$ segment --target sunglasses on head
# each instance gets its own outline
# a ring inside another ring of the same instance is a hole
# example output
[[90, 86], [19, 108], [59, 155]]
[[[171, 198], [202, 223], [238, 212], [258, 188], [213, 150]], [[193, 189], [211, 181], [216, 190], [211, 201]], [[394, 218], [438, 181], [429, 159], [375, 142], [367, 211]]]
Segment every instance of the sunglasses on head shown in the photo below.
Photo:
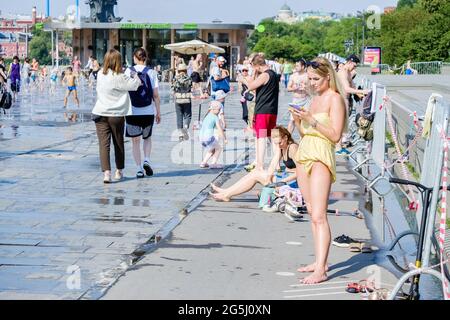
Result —
[[315, 61], [310, 61], [308, 65], [312, 67], [314, 69], [316, 69], [320, 67], [321, 65], [319, 62]]

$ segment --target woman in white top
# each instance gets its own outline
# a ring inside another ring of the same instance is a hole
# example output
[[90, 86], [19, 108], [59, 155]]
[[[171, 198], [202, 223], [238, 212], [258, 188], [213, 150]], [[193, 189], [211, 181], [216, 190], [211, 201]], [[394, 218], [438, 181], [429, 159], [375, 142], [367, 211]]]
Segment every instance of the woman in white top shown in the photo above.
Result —
[[107, 52], [104, 59], [104, 66], [102, 72], [99, 71], [97, 85], [97, 101], [93, 110], [93, 119], [96, 124], [97, 135], [99, 140], [99, 148], [102, 171], [104, 172], [104, 183], [111, 183], [111, 175], [110, 152], [111, 136], [114, 144], [116, 168], [115, 180], [123, 180], [123, 170], [125, 166], [125, 159], [124, 136], [125, 116], [131, 114], [131, 103], [129, 91], [135, 91], [141, 86], [141, 80], [137, 77], [132, 78], [122, 73], [122, 57], [118, 51], [112, 49]]

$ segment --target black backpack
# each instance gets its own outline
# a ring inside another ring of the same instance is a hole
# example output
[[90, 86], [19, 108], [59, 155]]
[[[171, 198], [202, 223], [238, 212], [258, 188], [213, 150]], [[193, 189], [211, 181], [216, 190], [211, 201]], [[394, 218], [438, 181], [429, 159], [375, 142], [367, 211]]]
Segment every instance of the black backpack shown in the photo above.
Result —
[[12, 94], [3, 88], [1, 89], [0, 90], [0, 108], [4, 109], [4, 113], [6, 113], [5, 110], [7, 110], [11, 108], [12, 104]]
[[131, 66], [130, 70], [136, 72], [138, 76], [142, 83], [142, 85], [135, 91], [131, 91], [129, 92], [132, 103], [133, 106], [138, 108], [150, 106], [153, 101], [153, 89], [151, 84], [151, 80], [148, 74], [149, 70], [146, 66], [142, 72], [137, 72], [135, 68]]

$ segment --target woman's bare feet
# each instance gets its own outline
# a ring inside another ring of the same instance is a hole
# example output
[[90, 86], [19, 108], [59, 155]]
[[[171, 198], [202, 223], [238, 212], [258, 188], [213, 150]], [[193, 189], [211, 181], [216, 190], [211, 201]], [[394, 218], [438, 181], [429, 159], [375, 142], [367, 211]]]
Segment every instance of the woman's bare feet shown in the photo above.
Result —
[[[307, 265], [308, 266], [298, 268], [297, 271], [301, 273], [310, 273], [315, 271], [316, 267], [316, 263], [311, 263], [313, 264]], [[326, 272], [329, 270], [329, 266], [327, 265], [325, 269], [325, 273]]]
[[219, 187], [218, 187], [212, 183], [210, 185], [213, 190], [214, 191], [218, 193], [220, 193], [224, 191], [226, 189], [223, 189]]
[[212, 198], [217, 201], [228, 202], [230, 201], [230, 198], [226, 197], [225, 195], [221, 193], [216, 193], [216, 194], [209, 192], [211, 193], [209, 193]]
[[309, 284], [309, 285], [321, 283], [327, 281], [328, 279], [326, 272], [316, 271], [309, 276], [301, 280], [300, 282], [304, 284]]

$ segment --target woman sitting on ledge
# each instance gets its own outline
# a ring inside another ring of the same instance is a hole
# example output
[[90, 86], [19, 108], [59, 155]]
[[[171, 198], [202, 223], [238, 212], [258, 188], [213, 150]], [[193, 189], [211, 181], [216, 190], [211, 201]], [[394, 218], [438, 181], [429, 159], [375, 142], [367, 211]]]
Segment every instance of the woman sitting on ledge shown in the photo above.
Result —
[[[265, 170], [255, 170], [245, 176], [229, 188], [224, 189], [211, 184], [212, 190], [217, 193], [210, 193], [213, 199], [226, 202], [230, 201], [232, 197], [248, 192], [254, 188], [257, 183], [266, 186], [274, 182], [283, 182], [294, 188], [298, 188], [296, 180], [296, 165], [293, 159], [298, 150], [298, 146], [294, 141], [288, 130], [282, 126], [277, 126], [272, 132], [271, 137], [275, 152], [274, 156], [267, 171]], [[276, 181], [277, 177], [275, 173], [276, 170], [279, 166], [281, 160], [286, 167], [286, 171], [280, 180]]]

